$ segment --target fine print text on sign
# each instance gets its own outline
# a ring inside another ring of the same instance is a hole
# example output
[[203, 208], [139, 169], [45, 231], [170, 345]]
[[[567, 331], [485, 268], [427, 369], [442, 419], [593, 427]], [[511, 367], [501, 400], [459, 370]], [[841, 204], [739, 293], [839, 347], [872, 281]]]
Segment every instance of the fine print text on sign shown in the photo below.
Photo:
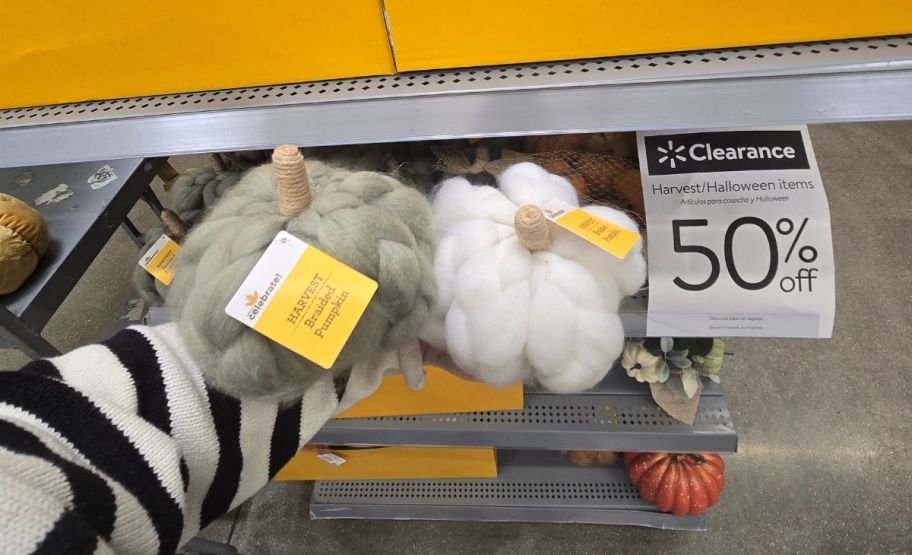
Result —
[[649, 299], [647, 334], [651, 336], [831, 337], [835, 307], [835, 286], [829, 208], [806, 127], [800, 125], [773, 129], [638, 133], [638, 142], [648, 227]]
[[231, 299], [225, 310], [227, 314], [269, 338], [324, 368], [332, 366], [367, 307], [377, 288], [376, 282], [283, 230], [274, 239]]

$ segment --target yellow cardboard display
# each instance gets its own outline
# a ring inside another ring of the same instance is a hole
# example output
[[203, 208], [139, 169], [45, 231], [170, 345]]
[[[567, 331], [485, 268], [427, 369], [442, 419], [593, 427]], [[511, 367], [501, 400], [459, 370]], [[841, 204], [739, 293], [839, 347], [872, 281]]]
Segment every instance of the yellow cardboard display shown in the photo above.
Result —
[[348, 480], [371, 479], [424, 479], [447, 478], [492, 478], [497, 476], [495, 450], [490, 448], [385, 447], [361, 449], [342, 449], [331, 451], [346, 460], [343, 464], [336, 466], [318, 458], [318, 452], [311, 450], [301, 450], [275, 477], [279, 480]]
[[440, 368], [427, 365], [424, 387], [419, 390], [411, 390], [401, 375], [387, 376], [373, 394], [341, 414], [336, 418], [359, 418], [383, 416], [432, 414], [523, 409], [524, 403], [522, 384], [513, 384], [499, 389], [485, 384], [462, 379]]
[[607, 0], [463, 0], [443, 2], [420, 0], [384, 0], [398, 71], [406, 71], [623, 55], [891, 35], [912, 32], [912, 2], [908, 0], [872, 0], [862, 3], [852, 0], [762, 0], [748, 3], [738, 0], [721, 0], [699, 3], [676, 0], [654, 0], [646, 2]]
[[302, 0], [261, 3], [242, 0], [200, 1], [149, 1], [82, 0], [75, 2], [4, 0], [0, 6], [0, 18], [5, 24], [0, 40], [0, 108], [139, 96], [392, 73], [393, 69], [383, 14], [379, 0]]

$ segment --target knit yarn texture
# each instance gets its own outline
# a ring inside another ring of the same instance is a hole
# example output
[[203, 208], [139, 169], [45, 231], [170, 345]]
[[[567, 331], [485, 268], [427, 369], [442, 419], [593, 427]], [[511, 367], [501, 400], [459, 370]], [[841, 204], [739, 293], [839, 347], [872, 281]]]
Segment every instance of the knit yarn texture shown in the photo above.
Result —
[[[189, 226], [195, 225], [212, 205], [231, 187], [236, 184], [242, 175], [240, 171], [230, 171], [218, 174], [210, 167], [203, 167], [186, 173], [177, 178], [170, 192], [171, 209]], [[152, 305], [162, 306], [167, 295], [168, 288], [137, 264], [133, 269], [132, 280], [135, 289], [142, 299]], [[149, 228], [143, 235], [144, 244], [140, 250], [139, 256], [140, 260], [165, 231], [164, 225], [156, 225]]]
[[205, 212], [215, 204], [227, 190], [237, 184], [243, 174], [243, 171], [228, 171], [216, 174], [214, 169], [210, 167], [203, 167], [181, 176], [176, 180], [170, 194], [172, 208], [188, 225], [192, 225], [200, 220]]
[[[176, 274], [166, 302], [191, 354], [213, 386], [233, 395], [261, 395], [276, 398], [292, 398], [329, 371], [336, 375], [383, 351], [397, 349], [414, 340], [436, 297], [432, 263], [433, 236], [432, 217], [427, 200], [418, 192], [385, 175], [373, 172], [358, 172], [312, 160], [305, 163], [313, 195], [312, 203], [298, 216], [290, 217], [279, 214], [276, 187], [271, 163], [249, 171], [186, 237], [177, 260]], [[225, 306], [278, 232], [284, 230], [378, 282], [378, 289], [336, 361], [328, 371], [276, 343], [225, 314]]]
[[[515, 211], [523, 204], [538, 205], [557, 198], [579, 207], [577, 193], [568, 181], [528, 162], [511, 166], [498, 177], [499, 188], [473, 185], [460, 177], [443, 181], [432, 203], [438, 240], [434, 263], [439, 292], [438, 301], [420, 336], [436, 347], [447, 350], [457, 364], [483, 382], [498, 386], [524, 381], [536, 381], [553, 392], [568, 393], [589, 389], [603, 379], [624, 348], [624, 332], [618, 313], [621, 298], [637, 292], [646, 280], [646, 266], [641, 241], [621, 260], [565, 230], [549, 224], [553, 242], [547, 250], [532, 252], [519, 243], [513, 225]], [[586, 206], [586, 210], [617, 225], [636, 232], [638, 226], [623, 212], [606, 206]]]

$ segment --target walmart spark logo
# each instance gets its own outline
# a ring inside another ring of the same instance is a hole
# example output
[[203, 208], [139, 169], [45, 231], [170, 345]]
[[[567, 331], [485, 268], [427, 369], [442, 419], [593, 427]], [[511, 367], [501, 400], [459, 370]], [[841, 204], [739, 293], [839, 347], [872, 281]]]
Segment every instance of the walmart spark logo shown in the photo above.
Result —
[[659, 146], [657, 149], [662, 155], [658, 160], [659, 163], [669, 162], [671, 168], [676, 168], [676, 160], [682, 162], [688, 161], [686, 157], [680, 154], [685, 148], [683, 145], [675, 147], [673, 141], [669, 140], [666, 147]]

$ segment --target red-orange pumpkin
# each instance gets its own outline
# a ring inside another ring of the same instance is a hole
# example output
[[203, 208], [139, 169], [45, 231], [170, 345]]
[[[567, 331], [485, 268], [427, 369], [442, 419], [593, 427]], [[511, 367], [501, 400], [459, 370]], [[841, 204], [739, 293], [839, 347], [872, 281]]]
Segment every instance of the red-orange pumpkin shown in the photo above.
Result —
[[701, 515], [710, 507], [716, 504], [724, 487], [724, 463], [719, 455], [707, 453], [689, 454], [661, 453], [625, 453], [624, 458], [631, 482], [638, 487], [641, 498], [654, 503], [661, 511], [669, 511], [677, 515]]

